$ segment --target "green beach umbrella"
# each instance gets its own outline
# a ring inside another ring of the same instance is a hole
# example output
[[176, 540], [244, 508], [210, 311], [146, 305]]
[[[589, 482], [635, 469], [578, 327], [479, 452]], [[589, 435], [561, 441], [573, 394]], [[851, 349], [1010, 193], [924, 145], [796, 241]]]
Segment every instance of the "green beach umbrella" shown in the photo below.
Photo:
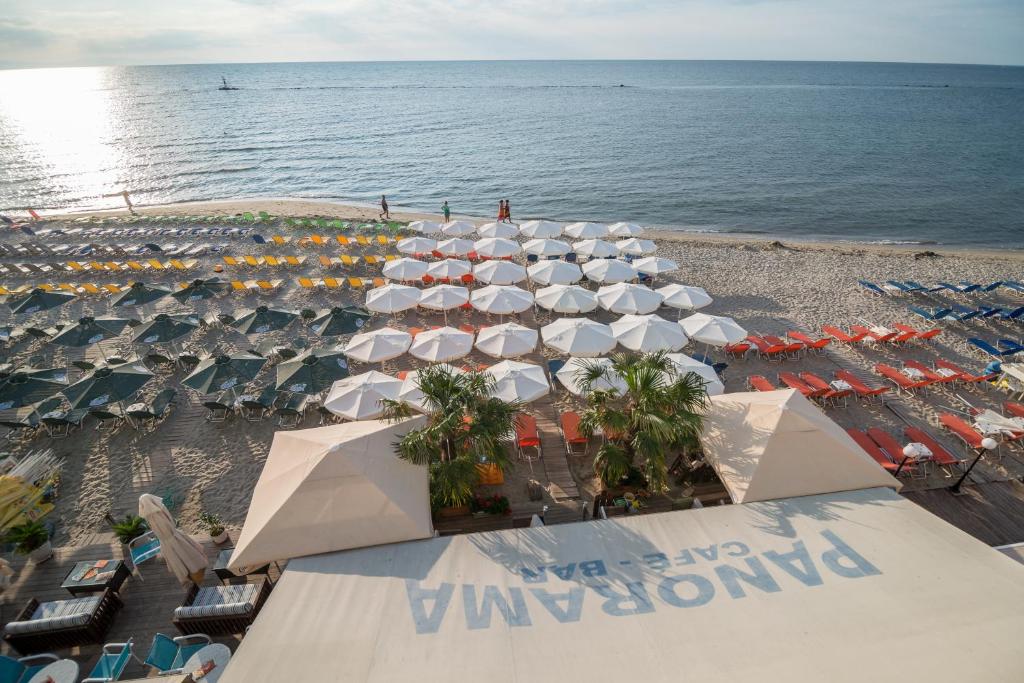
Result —
[[207, 394], [224, 391], [240, 384], [246, 384], [254, 378], [266, 362], [266, 358], [250, 353], [242, 353], [229, 356], [221, 355], [202, 361], [190, 375], [181, 382], [201, 394]]
[[105, 365], [96, 369], [74, 384], [61, 391], [71, 404], [72, 409], [99, 407], [118, 402], [130, 397], [155, 376], [140, 362], [111, 366]]
[[213, 298], [227, 292], [231, 284], [218, 278], [211, 278], [206, 280], [199, 279], [195, 280], [187, 286], [172, 294], [173, 297], [180, 302], [187, 302], [203, 300]]
[[269, 308], [265, 306], [259, 306], [251, 311], [236, 313], [234, 321], [229, 324], [243, 334], [259, 334], [284, 329], [298, 317], [297, 312]]
[[178, 339], [194, 332], [200, 326], [200, 320], [196, 315], [188, 314], [171, 315], [167, 314], [158, 314], [145, 323], [139, 330], [133, 339], [135, 343], [149, 344], [166, 343]]
[[356, 306], [335, 307], [320, 312], [316, 318], [311, 322], [310, 327], [315, 333], [321, 336], [335, 336], [354, 333], [362, 329], [370, 318], [371, 314], [367, 309]]
[[318, 394], [328, 389], [336, 381], [349, 375], [348, 360], [341, 350], [311, 351], [304, 353], [292, 360], [281, 364], [276, 368], [277, 378], [276, 389], [303, 394]]
[[67, 371], [61, 368], [42, 369], [30, 368], [22, 368], [0, 377], [0, 410], [18, 408], [36, 403], [56, 394], [61, 388], [67, 384]]
[[67, 292], [57, 291], [48, 291], [38, 287], [27, 294], [13, 299], [7, 303], [14, 314], [29, 314], [52, 309], [60, 306], [76, 298], [76, 295]]
[[66, 328], [53, 338], [50, 342], [64, 346], [78, 348], [90, 346], [99, 342], [119, 336], [130, 321], [126, 319], [108, 318], [94, 318], [90, 316], [81, 317], [76, 324]]
[[151, 285], [141, 282], [135, 282], [116, 299], [112, 304], [113, 307], [131, 306], [140, 306], [152, 303], [166, 296], [171, 294], [171, 290], [163, 287]]

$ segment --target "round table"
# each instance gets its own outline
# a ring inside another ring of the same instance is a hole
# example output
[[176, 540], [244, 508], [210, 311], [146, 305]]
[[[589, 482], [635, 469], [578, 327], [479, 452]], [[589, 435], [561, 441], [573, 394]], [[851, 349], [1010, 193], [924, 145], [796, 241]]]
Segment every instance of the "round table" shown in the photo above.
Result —
[[35, 674], [29, 681], [29, 683], [43, 683], [51, 678], [55, 683], [76, 683], [79, 673], [79, 666], [75, 661], [68, 659], [63, 659], [52, 663], [44, 667]]
[[211, 683], [216, 683], [230, 659], [231, 651], [227, 646], [219, 643], [213, 643], [202, 648], [190, 657], [185, 664], [182, 673], [191, 673], [201, 668], [205, 662], [212, 660], [215, 664], [215, 668], [205, 675], [200, 681]]

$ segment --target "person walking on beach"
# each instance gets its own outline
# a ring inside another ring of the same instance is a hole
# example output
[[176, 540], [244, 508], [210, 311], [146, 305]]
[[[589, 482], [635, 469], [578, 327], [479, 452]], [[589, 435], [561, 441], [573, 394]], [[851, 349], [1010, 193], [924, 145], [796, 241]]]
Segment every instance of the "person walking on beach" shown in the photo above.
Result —
[[503, 199], [499, 199], [499, 205], [497, 217], [497, 222], [502, 222], [504, 218], [505, 212], [505, 203]]
[[380, 203], [382, 211], [380, 212], [379, 217], [390, 221], [389, 209], [388, 202], [387, 204], [386, 196], [382, 194]]
[[442, 211], [445, 223], [450, 222], [450, 208], [446, 199], [442, 205]]
[[510, 223], [512, 222], [510, 205], [510, 201], [506, 198], [504, 201], [504, 218], [505, 222]]

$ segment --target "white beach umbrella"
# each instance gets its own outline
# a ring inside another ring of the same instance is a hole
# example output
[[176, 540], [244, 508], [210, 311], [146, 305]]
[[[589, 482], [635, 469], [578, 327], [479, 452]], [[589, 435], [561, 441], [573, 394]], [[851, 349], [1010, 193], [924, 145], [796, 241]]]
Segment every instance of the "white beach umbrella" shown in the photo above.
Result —
[[665, 305], [675, 308], [689, 310], [699, 309], [711, 304], [713, 300], [703, 288], [674, 283], [659, 288], [655, 290], [663, 295]]
[[419, 305], [425, 308], [433, 310], [447, 311], [466, 304], [469, 300], [469, 291], [466, 287], [442, 284], [420, 290]]
[[458, 220], [443, 224], [441, 227], [441, 232], [446, 235], [452, 237], [459, 237], [471, 234], [476, 231], [476, 225], [467, 221]]
[[368, 363], [385, 361], [398, 357], [408, 350], [412, 341], [412, 336], [407, 332], [388, 327], [385, 327], [371, 331], [354, 335], [344, 348], [345, 355], [349, 358]]
[[538, 330], [511, 322], [504, 324], [482, 328], [478, 333], [475, 345], [477, 349], [486, 354], [494, 357], [505, 358], [520, 356], [535, 351], [539, 336]]
[[600, 306], [606, 310], [620, 314], [645, 314], [653, 312], [660, 306], [663, 299], [662, 295], [647, 287], [641, 285], [624, 283], [619, 283], [600, 287], [597, 292], [597, 298]]
[[[415, 370], [408, 373], [402, 381], [401, 388], [399, 392], [399, 400], [409, 405], [413, 408], [423, 413], [429, 413], [432, 411], [425, 405], [424, 395], [418, 384], [418, 379], [419, 371]], [[452, 374], [460, 375], [466, 372], [460, 368], [446, 364], [439, 365], [445, 368]]]
[[746, 338], [748, 332], [729, 317], [709, 315], [701, 313], [696, 313], [678, 322], [688, 336], [698, 342], [707, 344], [711, 346], [720, 347], [739, 342]]
[[363, 420], [379, 418], [383, 412], [382, 399], [397, 400], [402, 383], [398, 378], [375, 371], [358, 374], [337, 381], [333, 384], [323, 406], [333, 414], [352, 420]]
[[575, 239], [580, 240], [596, 238], [600, 238], [608, 236], [608, 227], [604, 224], [588, 222], [576, 222], [565, 226], [564, 230], [564, 234]]
[[634, 260], [632, 264], [635, 269], [640, 273], [655, 276], [664, 273], [675, 271], [679, 269], [678, 264], [672, 260], [655, 256], [650, 256]]
[[609, 225], [609, 235], [622, 238], [637, 237], [642, 236], [644, 229], [640, 226], [632, 223], [624, 222], [617, 222]]
[[[556, 373], [556, 379], [572, 393], [578, 396], [582, 396], [584, 391], [581, 381], [582, 373], [586, 368], [595, 365], [612, 366], [611, 359], [602, 357], [592, 358], [586, 358], [572, 357]], [[602, 390], [606, 391], [613, 390], [624, 393], [628, 387], [620, 375], [610, 371], [603, 377], [591, 383], [591, 390]]]
[[451, 327], [443, 327], [422, 332], [416, 335], [408, 352], [418, 359], [430, 362], [444, 362], [463, 357], [471, 351], [473, 344], [473, 334]]
[[637, 272], [629, 263], [615, 259], [596, 259], [583, 264], [581, 268], [583, 273], [589, 280], [601, 283], [613, 283], [626, 282], [637, 278]]
[[427, 263], [419, 260], [407, 257], [403, 257], [386, 263], [382, 270], [383, 276], [387, 278], [406, 282], [419, 280], [426, 274], [428, 265]]
[[476, 279], [489, 284], [509, 285], [524, 281], [527, 277], [527, 272], [525, 267], [519, 264], [502, 260], [491, 260], [473, 265], [473, 274]]
[[549, 221], [539, 220], [533, 220], [522, 223], [519, 228], [519, 231], [522, 236], [532, 239], [541, 238], [554, 238], [558, 237], [562, 234], [563, 228], [561, 224]]
[[459, 238], [450, 238], [438, 242], [436, 250], [442, 254], [450, 256], [464, 256], [473, 250], [474, 243], [470, 240]]
[[400, 240], [396, 243], [396, 247], [399, 252], [407, 254], [429, 254], [437, 248], [437, 241], [430, 238], [414, 236]]
[[570, 355], [584, 357], [596, 357], [610, 352], [617, 344], [609, 326], [586, 318], [561, 318], [541, 328], [541, 337], [545, 345], [557, 351]]
[[475, 242], [474, 246], [474, 250], [479, 256], [489, 258], [507, 258], [522, 252], [522, 248], [517, 241], [504, 238], [483, 238]]
[[528, 278], [534, 283], [542, 285], [571, 284], [578, 282], [582, 279], [582, 271], [578, 265], [560, 260], [544, 260], [531, 265], [527, 269]]
[[493, 222], [482, 225], [477, 229], [477, 233], [484, 238], [513, 238], [519, 234], [519, 229], [516, 225], [508, 223], [495, 223]]
[[423, 234], [433, 234], [440, 233], [442, 229], [442, 224], [434, 221], [420, 220], [409, 223], [408, 229]]
[[541, 257], [557, 257], [565, 255], [572, 251], [572, 247], [566, 242], [559, 240], [543, 238], [529, 240], [523, 244], [523, 250], [528, 254], [532, 254]]
[[536, 291], [535, 298], [537, 305], [557, 313], [570, 314], [586, 313], [595, 310], [598, 306], [597, 294], [577, 285], [563, 285], [559, 284], [542, 288]]
[[442, 260], [436, 261], [428, 264], [427, 275], [436, 279], [457, 279], [472, 272], [472, 266], [469, 261], [457, 259], [446, 258]]
[[591, 258], [606, 258], [618, 256], [619, 251], [615, 244], [601, 239], [588, 239], [583, 241], [575, 242], [572, 246], [574, 251], [579, 255]]
[[160, 553], [169, 569], [183, 587], [193, 583], [197, 585], [202, 583], [203, 575], [208, 564], [208, 559], [202, 545], [177, 527], [170, 513], [160, 498], [151, 494], [142, 494], [139, 499], [139, 514], [146, 522], [160, 542]]
[[610, 327], [619, 344], [628, 349], [645, 353], [660, 351], [677, 351], [683, 348], [687, 342], [687, 337], [678, 323], [665, 320], [656, 314], [642, 315], [627, 314], [622, 316], [619, 320], [611, 323]]
[[383, 313], [394, 313], [413, 308], [418, 304], [420, 297], [420, 290], [414, 287], [395, 284], [389, 284], [384, 286], [368, 290], [366, 296], [366, 307], [371, 311]]
[[489, 285], [473, 291], [470, 297], [471, 305], [478, 310], [493, 314], [506, 315], [525, 311], [533, 305], [534, 295], [530, 292], [515, 286], [507, 285]]
[[486, 373], [493, 376], [496, 380], [492, 395], [506, 402], [511, 403], [516, 401], [524, 403], [533, 401], [549, 393], [550, 387], [543, 367], [533, 364], [505, 360], [486, 369]]
[[696, 374], [703, 378], [705, 382], [705, 388], [709, 396], [719, 395], [725, 392], [725, 387], [714, 368], [687, 355], [680, 353], [667, 354], [667, 359], [672, 362], [678, 373], [684, 375], [691, 372]]
[[615, 245], [621, 253], [635, 255], [645, 255], [655, 253], [657, 246], [652, 240], [632, 238], [628, 238], [615, 243]]

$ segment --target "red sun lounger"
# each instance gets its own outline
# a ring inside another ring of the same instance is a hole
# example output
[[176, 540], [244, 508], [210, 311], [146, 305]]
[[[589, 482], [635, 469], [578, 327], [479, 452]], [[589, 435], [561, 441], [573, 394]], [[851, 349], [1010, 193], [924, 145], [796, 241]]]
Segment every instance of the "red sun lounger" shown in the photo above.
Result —
[[853, 325], [850, 330], [858, 334], [863, 334], [865, 338], [869, 338], [878, 343], [885, 343], [889, 342], [898, 335], [898, 332], [892, 331], [885, 334], [880, 334], [865, 326], [859, 325]]
[[847, 429], [846, 431], [854, 441], [880, 465], [886, 470], [890, 472], [895, 472], [899, 466], [889, 458], [868, 435], [861, 431], [854, 429]]
[[[588, 443], [588, 439], [580, 434], [579, 430], [580, 416], [574, 412], [567, 412], [559, 414], [560, 428], [567, 454], [571, 455], [576, 454], [585, 454]], [[582, 453], [579, 453], [574, 449], [578, 446], [582, 446]]]
[[895, 368], [886, 364], [880, 363], [875, 365], [875, 371], [880, 375], [888, 379], [896, 385], [897, 389], [913, 393], [920, 389], [927, 387], [931, 383], [926, 380], [916, 381], [911, 379]]
[[935, 361], [936, 368], [944, 368], [952, 371], [958, 373], [958, 379], [968, 383], [974, 383], [990, 381], [998, 377], [998, 373], [993, 373], [985, 375], [975, 375], [968, 372], [953, 362], [940, 359]]
[[1006, 414], [1013, 417], [1024, 417], [1024, 404], [1013, 402], [1005, 402], [1003, 407]]
[[824, 337], [817, 339], [811, 337], [799, 331], [790, 331], [786, 333], [788, 338], [795, 340], [804, 344], [808, 350], [815, 351], [822, 351], [833, 339], [829, 337]]
[[768, 379], [761, 375], [753, 375], [748, 378], [748, 385], [753, 389], [760, 392], [768, 392], [777, 390], [777, 387], [772, 384]]
[[786, 344], [774, 344], [761, 337], [751, 335], [745, 339], [754, 345], [758, 350], [758, 355], [767, 360], [780, 359], [786, 352]]
[[778, 376], [779, 381], [788, 387], [796, 390], [808, 398], [814, 398], [824, 393], [824, 392], [813, 388], [806, 383], [793, 373], [787, 372], [780, 372]]
[[881, 396], [889, 391], [888, 387], [871, 388], [863, 382], [855, 375], [851, 372], [844, 370], [840, 370], [833, 373], [836, 379], [844, 381], [849, 384], [858, 398], [864, 399], [868, 399]]
[[904, 433], [907, 439], [911, 441], [923, 444], [932, 452], [932, 461], [941, 467], [951, 467], [961, 464], [961, 460], [955, 456], [940, 444], [930, 435], [922, 430], [912, 427], [906, 427]]
[[861, 342], [867, 335], [859, 333], [852, 336], [840, 329], [830, 325], [823, 325], [821, 329], [826, 334], [830, 336], [840, 343], [851, 344]]
[[853, 393], [852, 389], [836, 390], [829, 382], [817, 375], [811, 372], [804, 371], [799, 373], [799, 378], [812, 388], [819, 392], [819, 397], [824, 400], [837, 404], [839, 400], [844, 400]]
[[971, 449], [983, 449], [982, 443], [983, 437], [967, 422], [954, 414], [944, 413], [939, 416], [940, 423], [947, 429], [960, 439]]
[[914, 335], [916, 340], [921, 341], [926, 341], [932, 339], [942, 333], [941, 328], [933, 328], [923, 332], [918, 331], [915, 327], [903, 324], [897, 323], [892, 326], [893, 328], [905, 333]]
[[747, 352], [751, 350], [752, 346], [751, 344], [744, 342], [737, 342], [739, 343], [726, 345], [723, 349], [727, 355], [739, 359], [743, 358]]
[[959, 374], [951, 375], [945, 375], [941, 374], [924, 364], [913, 360], [908, 360], [904, 362], [904, 366], [916, 369], [922, 373], [926, 380], [932, 383], [951, 383], [959, 380]]

